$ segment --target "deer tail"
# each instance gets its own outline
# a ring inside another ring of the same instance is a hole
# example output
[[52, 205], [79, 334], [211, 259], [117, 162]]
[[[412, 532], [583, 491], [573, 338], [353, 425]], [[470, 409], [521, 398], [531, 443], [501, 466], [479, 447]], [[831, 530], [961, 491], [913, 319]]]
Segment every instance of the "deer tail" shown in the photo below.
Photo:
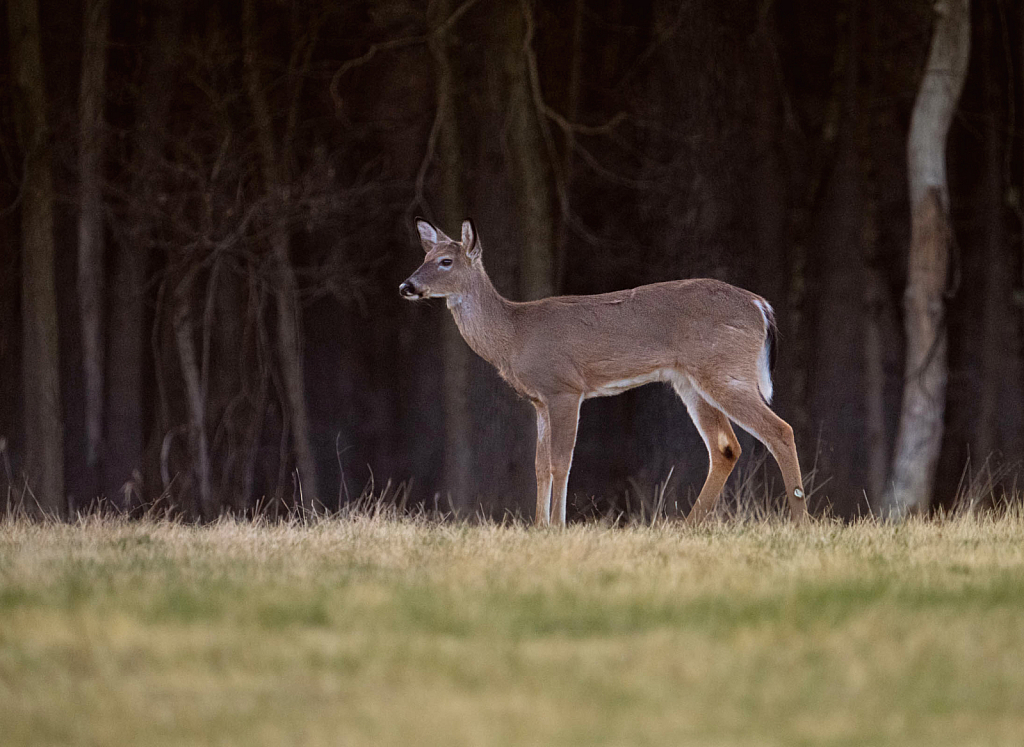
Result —
[[757, 298], [754, 302], [762, 316], [764, 324], [764, 342], [761, 348], [758, 359], [758, 386], [760, 393], [766, 404], [770, 404], [773, 396], [773, 385], [771, 375], [775, 365], [777, 330], [774, 311], [769, 303], [763, 299]]

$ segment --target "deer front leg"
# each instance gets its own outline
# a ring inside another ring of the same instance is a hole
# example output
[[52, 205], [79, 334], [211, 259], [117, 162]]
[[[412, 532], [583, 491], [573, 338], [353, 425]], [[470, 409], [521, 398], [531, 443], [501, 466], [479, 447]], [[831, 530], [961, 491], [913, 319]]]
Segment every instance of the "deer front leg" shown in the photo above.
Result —
[[574, 395], [564, 395], [548, 400], [549, 417], [552, 489], [551, 521], [554, 525], [564, 527], [566, 523], [566, 503], [567, 485], [577, 433], [581, 397]]
[[535, 519], [535, 526], [547, 526], [550, 522], [550, 511], [552, 483], [549, 414], [547, 405], [540, 402], [535, 402], [537, 426], [537, 435], [535, 465], [536, 474], [537, 496]]

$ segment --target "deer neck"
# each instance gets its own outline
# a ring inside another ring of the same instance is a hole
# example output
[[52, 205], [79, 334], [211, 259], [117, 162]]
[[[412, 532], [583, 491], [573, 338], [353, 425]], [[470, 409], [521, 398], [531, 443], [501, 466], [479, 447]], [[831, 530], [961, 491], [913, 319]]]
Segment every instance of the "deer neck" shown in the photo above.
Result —
[[461, 294], [447, 297], [447, 302], [460, 333], [474, 352], [501, 370], [507, 365], [510, 351], [512, 328], [510, 308], [511, 304], [498, 293], [481, 265], [479, 272], [472, 273], [471, 280]]

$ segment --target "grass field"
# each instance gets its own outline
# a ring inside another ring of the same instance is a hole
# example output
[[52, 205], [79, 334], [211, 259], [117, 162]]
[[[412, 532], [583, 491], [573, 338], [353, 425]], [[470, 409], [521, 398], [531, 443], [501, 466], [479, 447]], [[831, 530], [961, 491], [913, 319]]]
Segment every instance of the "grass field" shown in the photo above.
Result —
[[1024, 517], [1013, 516], [895, 526], [820, 524], [802, 532], [781, 523], [726, 523], [693, 532], [672, 524], [649, 528], [570, 527], [566, 532], [363, 517], [321, 521], [310, 526], [222, 523], [205, 529], [163, 522], [87, 521], [77, 525], [0, 524], [0, 744], [158, 745], [163, 744], [274, 745], [800, 745], [1010, 745], [1024, 741]]

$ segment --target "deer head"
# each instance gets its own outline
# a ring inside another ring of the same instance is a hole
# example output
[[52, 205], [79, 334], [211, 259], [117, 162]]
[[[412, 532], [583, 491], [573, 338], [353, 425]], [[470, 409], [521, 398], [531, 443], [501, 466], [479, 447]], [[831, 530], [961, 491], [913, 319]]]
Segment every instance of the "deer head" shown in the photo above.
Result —
[[481, 247], [472, 222], [468, 219], [463, 222], [461, 241], [454, 241], [426, 220], [418, 217], [416, 224], [422, 246], [426, 254], [422, 265], [405, 281], [400, 285], [399, 291], [402, 296], [411, 300], [442, 297], [450, 298], [459, 296], [470, 282], [473, 274], [482, 272]]

